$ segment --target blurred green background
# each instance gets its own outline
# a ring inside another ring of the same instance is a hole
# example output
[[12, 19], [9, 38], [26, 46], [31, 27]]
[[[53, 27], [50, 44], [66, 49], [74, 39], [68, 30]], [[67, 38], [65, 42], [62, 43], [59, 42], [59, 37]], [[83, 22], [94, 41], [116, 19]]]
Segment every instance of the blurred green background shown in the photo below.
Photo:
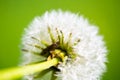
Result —
[[119, 53], [120, 47], [120, 15], [120, 1], [116, 0], [72, 0], [0, 0], [0, 69], [2, 69], [17, 66], [20, 61], [20, 57], [21, 55], [20, 51], [19, 46], [21, 42], [21, 37], [25, 27], [32, 21], [35, 16], [37, 16], [42, 15], [45, 11], [54, 9], [58, 10], [57, 9], [67, 10], [84, 15], [84, 17], [88, 18], [92, 24], [98, 25], [100, 29], [100, 34], [104, 35], [104, 39], [106, 42], [107, 48], [108, 46], [109, 53], [108, 57], [109, 63], [107, 63], [107, 71], [103, 76], [103, 80], [119, 80], [120, 78], [120, 51]]

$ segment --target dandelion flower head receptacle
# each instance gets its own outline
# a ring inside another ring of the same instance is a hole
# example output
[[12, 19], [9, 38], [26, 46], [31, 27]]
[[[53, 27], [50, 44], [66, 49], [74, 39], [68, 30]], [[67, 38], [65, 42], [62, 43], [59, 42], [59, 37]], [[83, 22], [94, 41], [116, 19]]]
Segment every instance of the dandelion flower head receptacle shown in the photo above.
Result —
[[[56, 70], [55, 74], [54, 75], [58, 77], [61, 80], [100, 80], [102, 75], [106, 68], [105, 62], [107, 61], [106, 58], [107, 52], [104, 41], [102, 36], [98, 34], [98, 27], [97, 27], [93, 25], [89, 24], [88, 20], [83, 18], [83, 17], [73, 13], [69, 12], [62, 12], [60, 9], [59, 11], [55, 11], [47, 12], [42, 16], [40, 17], [36, 17], [33, 21], [29, 26], [29, 27], [25, 29], [25, 32], [22, 39], [22, 50], [21, 48], [23, 55], [23, 61], [22, 63], [23, 65], [30, 64], [46, 60], [49, 60], [56, 57], [61, 59], [59, 60], [61, 60], [57, 66], [55, 66]], [[26, 78], [30, 79], [34, 79], [35, 74], [33, 74], [26, 77]], [[56, 55], [55, 52], [58, 52]]]

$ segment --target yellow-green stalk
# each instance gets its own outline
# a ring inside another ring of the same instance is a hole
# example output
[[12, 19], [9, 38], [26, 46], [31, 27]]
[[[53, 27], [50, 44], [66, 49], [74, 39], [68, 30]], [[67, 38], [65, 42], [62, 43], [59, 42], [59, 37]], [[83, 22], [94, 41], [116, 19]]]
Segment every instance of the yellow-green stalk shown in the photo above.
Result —
[[21, 67], [17, 67], [3, 70], [0, 71], [0, 80], [11, 80], [19, 78], [25, 75], [29, 75], [34, 73], [42, 71], [51, 67], [52, 66], [57, 65], [59, 61], [57, 58], [55, 58], [51, 59], [51, 60], [40, 63], [29, 65]]

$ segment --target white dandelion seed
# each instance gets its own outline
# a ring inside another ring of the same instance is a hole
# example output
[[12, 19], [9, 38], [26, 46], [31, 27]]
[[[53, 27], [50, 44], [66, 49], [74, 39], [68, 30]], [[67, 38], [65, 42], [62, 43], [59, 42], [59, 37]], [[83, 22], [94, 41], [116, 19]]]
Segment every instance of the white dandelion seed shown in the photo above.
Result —
[[[23, 35], [22, 42], [22, 49], [23, 57], [24, 61], [22, 63], [23, 65], [32, 63], [47, 59], [40, 56], [40, 53], [45, 52], [42, 50], [44, 50], [49, 46], [54, 44], [54, 43], [58, 45], [57, 41], [59, 43], [59, 49], [63, 50], [67, 53], [67, 57], [68, 57], [66, 62], [67, 64], [60, 63], [57, 68], [60, 70], [60, 71], [56, 73], [56, 76], [60, 78], [62, 80], [100, 80], [101, 76], [105, 70], [106, 68], [105, 62], [107, 61], [106, 59], [107, 51], [102, 36], [98, 35], [98, 29], [96, 26], [89, 24], [89, 22], [81, 16], [74, 14], [70, 12], [54, 11], [50, 11], [52, 12], [47, 12], [41, 17], [36, 17], [33, 21], [29, 26], [29, 27], [25, 29], [25, 34]], [[33, 77], [31, 76], [27, 76], [28, 80], [33, 79]], [[73, 56], [76, 55], [75, 59], [73, 61], [71, 56]], [[58, 48], [58, 47], [54, 47], [54, 48]]]

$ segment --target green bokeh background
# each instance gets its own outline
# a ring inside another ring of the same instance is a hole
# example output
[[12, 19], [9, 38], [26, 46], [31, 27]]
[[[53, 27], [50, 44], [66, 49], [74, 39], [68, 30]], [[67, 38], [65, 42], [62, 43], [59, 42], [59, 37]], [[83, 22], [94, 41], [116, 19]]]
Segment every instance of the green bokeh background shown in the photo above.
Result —
[[100, 29], [100, 34], [104, 35], [104, 39], [106, 42], [107, 48], [108, 46], [109, 53], [108, 57], [109, 63], [107, 63], [107, 71], [103, 76], [103, 80], [119, 80], [120, 78], [120, 51], [119, 53], [120, 47], [120, 15], [120, 2], [116, 0], [72, 0], [0, 0], [0, 69], [2, 69], [17, 66], [20, 61], [20, 56], [21, 56], [20, 52], [19, 45], [21, 42], [21, 37], [24, 29], [33, 19], [36, 16], [42, 15], [45, 11], [54, 9], [58, 10], [57, 9], [67, 10], [84, 15], [84, 17], [88, 18], [92, 24], [98, 25]]

